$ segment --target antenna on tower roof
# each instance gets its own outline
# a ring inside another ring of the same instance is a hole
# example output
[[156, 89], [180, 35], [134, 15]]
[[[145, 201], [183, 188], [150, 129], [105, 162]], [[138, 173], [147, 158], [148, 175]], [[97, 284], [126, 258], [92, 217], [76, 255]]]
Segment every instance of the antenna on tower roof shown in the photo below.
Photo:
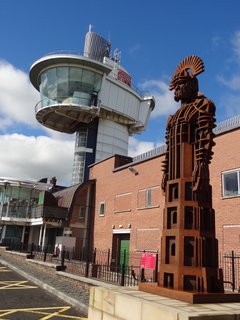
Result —
[[93, 27], [93, 25], [91, 24], [89, 24], [89, 32], [91, 32]]

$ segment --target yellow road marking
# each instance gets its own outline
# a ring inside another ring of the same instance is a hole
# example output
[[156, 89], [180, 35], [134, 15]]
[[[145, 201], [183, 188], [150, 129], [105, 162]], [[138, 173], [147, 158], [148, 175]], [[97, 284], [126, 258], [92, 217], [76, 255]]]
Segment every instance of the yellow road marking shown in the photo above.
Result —
[[37, 288], [37, 286], [25, 285], [29, 282], [27, 281], [0, 281], [0, 290], [11, 289], [28, 289]]
[[[19, 312], [24, 312], [42, 315], [45, 316], [39, 319], [40, 320], [46, 320], [50, 319], [54, 317], [59, 317], [67, 319], [74, 319], [83, 320], [87, 320], [87, 318], [80, 317], [63, 314], [62, 313], [67, 311], [72, 308], [69, 306], [65, 306], [61, 307], [53, 307], [35, 308], [15, 309], [0, 310], [0, 319], [5, 319], [2, 317], [6, 316]], [[52, 313], [50, 312], [53, 311]]]
[[0, 272], [13, 272], [11, 270], [6, 268], [7, 267], [0, 267]]

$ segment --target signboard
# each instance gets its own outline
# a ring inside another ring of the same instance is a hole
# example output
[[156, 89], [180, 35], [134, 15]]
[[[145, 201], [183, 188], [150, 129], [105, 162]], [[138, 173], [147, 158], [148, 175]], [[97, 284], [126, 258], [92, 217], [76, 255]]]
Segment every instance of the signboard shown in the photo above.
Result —
[[141, 260], [141, 268], [148, 269], [155, 269], [156, 267], [156, 260], [157, 254], [155, 253], [142, 253]]
[[117, 79], [126, 84], [130, 87], [131, 87], [131, 76], [126, 73], [125, 71], [121, 70], [118, 71]]

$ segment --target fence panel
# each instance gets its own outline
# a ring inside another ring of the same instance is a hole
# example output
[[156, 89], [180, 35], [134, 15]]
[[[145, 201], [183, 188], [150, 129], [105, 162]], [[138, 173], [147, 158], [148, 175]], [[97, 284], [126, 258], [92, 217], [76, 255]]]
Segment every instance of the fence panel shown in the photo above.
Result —
[[220, 253], [219, 256], [219, 265], [223, 270], [224, 286], [226, 290], [233, 290], [231, 291], [238, 290], [239, 292], [240, 286], [240, 254], [236, 253], [233, 251], [226, 253]]

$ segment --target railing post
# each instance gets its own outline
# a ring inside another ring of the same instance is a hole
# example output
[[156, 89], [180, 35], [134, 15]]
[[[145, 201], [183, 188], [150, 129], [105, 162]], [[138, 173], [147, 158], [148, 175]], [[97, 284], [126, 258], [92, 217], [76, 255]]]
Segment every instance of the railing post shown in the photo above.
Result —
[[107, 261], [108, 267], [110, 264], [110, 249], [108, 249], [108, 254]]
[[143, 268], [141, 268], [141, 282], [145, 282], [146, 281], [145, 276], [145, 269]]
[[45, 246], [44, 249], [44, 257], [43, 261], [46, 262], [47, 252], [47, 246]]
[[64, 268], [65, 254], [65, 248], [63, 248], [61, 258], [61, 266], [63, 270]]
[[235, 290], [235, 262], [234, 251], [232, 251], [231, 259], [232, 261], [232, 279], [233, 289], [233, 293]]
[[154, 282], [158, 282], [158, 252], [156, 255], [156, 260], [155, 269], [154, 274], [155, 272], [154, 276], [153, 282], [154, 280]]
[[88, 279], [89, 273], [89, 258], [87, 254], [86, 261], [85, 275], [85, 277], [87, 277]]
[[93, 262], [95, 265], [96, 261], [96, 248], [94, 249], [93, 258]]
[[124, 286], [125, 282], [125, 276], [126, 266], [125, 268], [126, 260], [126, 250], [124, 250], [124, 256], [121, 272], [121, 286]]
[[33, 259], [34, 257], [33, 253], [34, 249], [34, 243], [32, 243], [30, 249], [30, 254], [27, 254], [26, 257], [28, 259]]
[[30, 255], [33, 256], [34, 247], [34, 243], [31, 244]]
[[56, 266], [56, 271], [65, 271], [66, 267], [64, 264], [65, 258], [65, 249], [63, 245], [63, 248], [61, 252], [61, 265]]

